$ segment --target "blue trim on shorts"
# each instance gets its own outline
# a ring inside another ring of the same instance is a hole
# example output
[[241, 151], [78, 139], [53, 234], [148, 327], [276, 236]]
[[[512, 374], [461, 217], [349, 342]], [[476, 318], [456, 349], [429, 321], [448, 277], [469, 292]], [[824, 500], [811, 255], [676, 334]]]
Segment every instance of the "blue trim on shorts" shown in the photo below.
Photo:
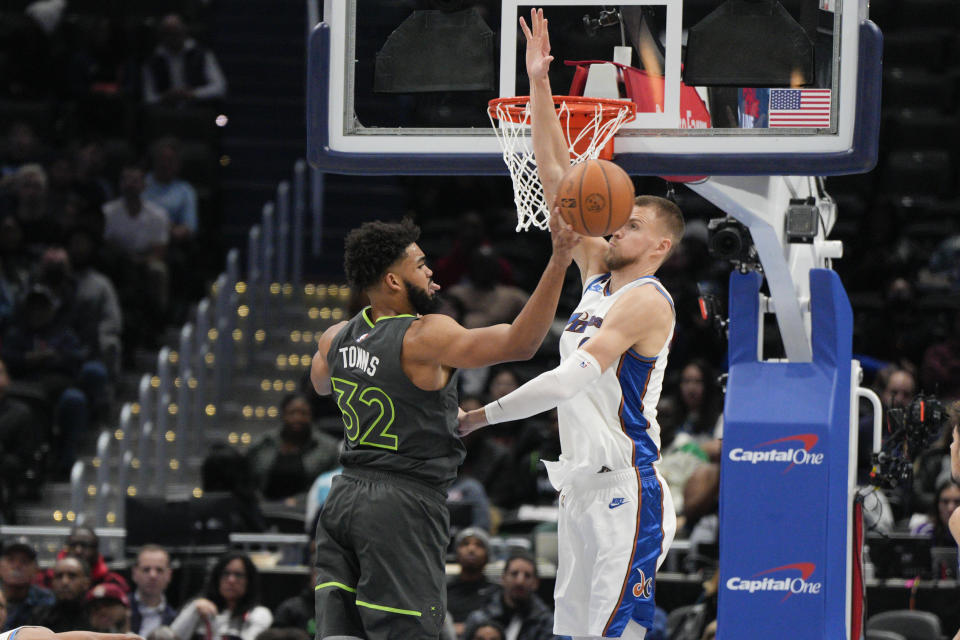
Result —
[[625, 581], [619, 604], [602, 633], [604, 637], [620, 637], [627, 624], [631, 619], [649, 630], [653, 628], [655, 605], [655, 576], [658, 558], [662, 551], [664, 537], [663, 526], [663, 489], [655, 473], [643, 472], [654, 467], [638, 468], [640, 478], [641, 500], [638, 512], [638, 525], [635, 546], [631, 561], [630, 572]]

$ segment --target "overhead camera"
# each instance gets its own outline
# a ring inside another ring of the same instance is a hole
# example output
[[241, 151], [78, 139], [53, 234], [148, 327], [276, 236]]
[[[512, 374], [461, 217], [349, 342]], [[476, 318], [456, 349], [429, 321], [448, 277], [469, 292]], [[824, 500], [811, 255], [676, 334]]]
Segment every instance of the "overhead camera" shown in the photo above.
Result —
[[620, 15], [618, 10], [615, 9], [611, 10], [601, 10], [598, 18], [594, 18], [589, 14], [585, 14], [582, 19], [584, 27], [588, 36], [595, 37], [600, 28], [620, 24]]
[[935, 396], [920, 394], [906, 408], [894, 408], [887, 411], [886, 417], [888, 434], [880, 451], [872, 456], [873, 468], [870, 475], [871, 483], [876, 486], [890, 489], [901, 485], [908, 486], [912, 479], [913, 463], [918, 455], [926, 450], [950, 418], [944, 406]]
[[708, 247], [710, 255], [715, 258], [723, 260], [728, 260], [743, 273], [753, 270], [762, 271], [758, 256], [748, 228], [733, 217], [711, 219], [708, 224]]

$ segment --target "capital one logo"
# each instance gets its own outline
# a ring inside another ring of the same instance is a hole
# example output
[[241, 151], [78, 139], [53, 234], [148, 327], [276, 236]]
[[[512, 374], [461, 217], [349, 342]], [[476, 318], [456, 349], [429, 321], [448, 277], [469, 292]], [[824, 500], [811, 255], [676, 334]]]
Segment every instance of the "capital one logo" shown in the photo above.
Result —
[[637, 570], [640, 575], [639, 581], [635, 583], [632, 589], [633, 595], [638, 598], [647, 599], [651, 597], [652, 591], [652, 577], [648, 578], [644, 574], [643, 570], [638, 568]]
[[[814, 453], [810, 450], [817, 444], [819, 437], [815, 434], [798, 434], [757, 444], [750, 449], [738, 447], [731, 450], [728, 455], [729, 459], [735, 462], [745, 462], [753, 464], [766, 463], [779, 463], [786, 462], [790, 463], [782, 473], [786, 473], [796, 465], [819, 465], [823, 463], [824, 453]], [[796, 442], [803, 446], [783, 446], [766, 449], [762, 448], [789, 442]]]
[[[800, 562], [781, 566], [756, 573], [748, 578], [732, 577], [726, 581], [726, 589], [733, 591], [745, 591], [751, 594], [758, 592], [782, 592], [786, 595], [779, 602], [784, 602], [793, 595], [819, 595], [822, 591], [822, 582], [809, 580], [810, 576], [814, 573], [817, 566], [813, 563]], [[777, 574], [785, 573], [788, 575], [771, 577], [767, 574]], [[800, 575], [790, 575], [798, 572]]]

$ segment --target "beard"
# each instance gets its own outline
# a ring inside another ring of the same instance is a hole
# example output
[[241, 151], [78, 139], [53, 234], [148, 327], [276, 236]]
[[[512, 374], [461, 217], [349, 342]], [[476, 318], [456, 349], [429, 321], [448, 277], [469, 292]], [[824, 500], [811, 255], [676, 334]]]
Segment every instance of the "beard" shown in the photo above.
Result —
[[631, 265], [637, 261], [637, 257], [629, 258], [617, 251], [615, 247], [608, 247], [604, 255], [604, 261], [607, 271], [615, 271]]
[[431, 294], [428, 290], [420, 288], [408, 281], [403, 280], [407, 291], [408, 298], [415, 311], [419, 315], [426, 315], [432, 313], [438, 309], [440, 304], [440, 299], [435, 293]]

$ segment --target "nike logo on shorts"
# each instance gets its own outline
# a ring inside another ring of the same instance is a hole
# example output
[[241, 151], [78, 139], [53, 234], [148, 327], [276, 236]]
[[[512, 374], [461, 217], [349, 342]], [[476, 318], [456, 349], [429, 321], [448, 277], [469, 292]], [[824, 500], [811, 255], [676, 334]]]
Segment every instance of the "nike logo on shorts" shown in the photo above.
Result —
[[622, 497], [613, 498], [609, 505], [609, 509], [614, 509], [621, 506], [627, 502], [627, 499]]

